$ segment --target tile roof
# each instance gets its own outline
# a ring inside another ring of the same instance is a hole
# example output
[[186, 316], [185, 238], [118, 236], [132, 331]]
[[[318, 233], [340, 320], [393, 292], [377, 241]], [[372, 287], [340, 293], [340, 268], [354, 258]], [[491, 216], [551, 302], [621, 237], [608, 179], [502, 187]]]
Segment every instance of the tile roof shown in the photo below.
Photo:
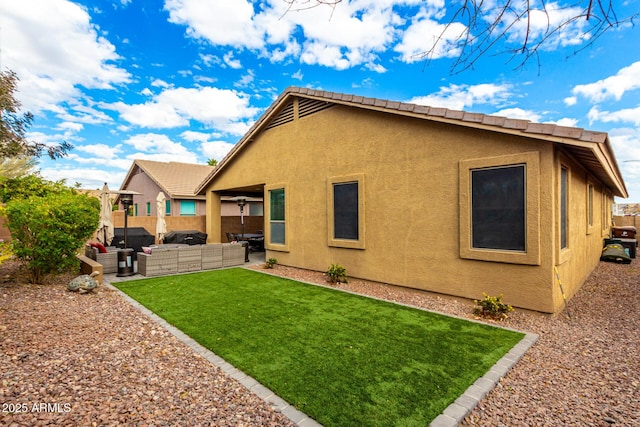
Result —
[[283, 104], [291, 97], [307, 98], [337, 104], [452, 124], [521, 136], [527, 138], [543, 139], [563, 146], [597, 177], [611, 189], [616, 196], [627, 197], [627, 191], [614, 155], [607, 133], [557, 125], [532, 122], [528, 120], [461, 111], [388, 100], [296, 87], [289, 87], [278, 97], [220, 163], [216, 169], [209, 174], [196, 191], [201, 193], [208, 184], [236, 153], [250, 143], [254, 135], [268, 125]]
[[195, 192], [200, 183], [216, 168], [206, 165], [175, 162], [160, 162], [140, 159], [134, 161], [121, 186], [120, 190], [125, 190], [131, 178], [135, 173], [137, 167], [149, 176], [148, 177], [156, 183], [169, 198], [196, 198], [199, 194]]

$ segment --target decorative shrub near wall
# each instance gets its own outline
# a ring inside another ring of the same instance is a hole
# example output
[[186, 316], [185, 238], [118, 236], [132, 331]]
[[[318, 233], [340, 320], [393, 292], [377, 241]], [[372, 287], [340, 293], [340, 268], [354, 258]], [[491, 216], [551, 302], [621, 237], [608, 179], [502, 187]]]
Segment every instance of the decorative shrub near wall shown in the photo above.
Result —
[[24, 262], [29, 274], [29, 278], [33, 283], [42, 284], [49, 275], [63, 272], [78, 268], [77, 252], [94, 233], [98, 225], [100, 204], [97, 198], [78, 193], [71, 189], [63, 192], [12, 200], [6, 204], [7, 223], [12, 235], [13, 251], [16, 257]]

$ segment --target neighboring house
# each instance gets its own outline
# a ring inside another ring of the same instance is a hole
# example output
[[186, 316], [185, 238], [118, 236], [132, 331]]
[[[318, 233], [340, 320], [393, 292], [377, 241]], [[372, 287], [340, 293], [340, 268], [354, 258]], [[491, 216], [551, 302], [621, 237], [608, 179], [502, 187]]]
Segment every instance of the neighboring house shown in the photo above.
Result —
[[481, 299], [483, 291], [492, 296], [503, 294], [506, 304], [553, 314], [563, 308], [563, 295], [555, 273], [556, 268], [567, 298], [572, 298], [599, 261], [604, 237], [608, 236], [614, 195], [625, 198], [628, 194], [606, 133], [527, 121], [300, 88], [287, 88], [198, 188], [197, 193], [207, 197], [207, 233], [211, 242], [220, 242], [221, 196], [240, 195], [264, 197], [264, 222], [266, 258], [274, 257], [281, 264], [325, 272], [332, 262], [342, 265], [350, 276], [472, 299]]
[[202, 181], [206, 177], [214, 170], [213, 166], [173, 162], [161, 162], [146, 160], [135, 160], [128, 172], [119, 190], [135, 191], [141, 194], [134, 196], [134, 203], [131, 209], [133, 216], [157, 216], [156, 199], [160, 191], [164, 192], [166, 199], [165, 211], [167, 216], [197, 216], [205, 214], [205, 197], [197, 194], [195, 190]]

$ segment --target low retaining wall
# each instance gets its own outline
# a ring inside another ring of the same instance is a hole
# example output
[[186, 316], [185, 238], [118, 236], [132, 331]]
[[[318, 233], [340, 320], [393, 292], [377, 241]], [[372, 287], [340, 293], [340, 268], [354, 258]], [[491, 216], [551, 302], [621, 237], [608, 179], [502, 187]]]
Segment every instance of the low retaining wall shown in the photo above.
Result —
[[103, 284], [103, 266], [98, 262], [84, 255], [76, 255], [80, 262], [80, 270], [81, 274], [91, 275], [92, 273], [96, 272], [100, 273], [93, 278], [100, 284]]

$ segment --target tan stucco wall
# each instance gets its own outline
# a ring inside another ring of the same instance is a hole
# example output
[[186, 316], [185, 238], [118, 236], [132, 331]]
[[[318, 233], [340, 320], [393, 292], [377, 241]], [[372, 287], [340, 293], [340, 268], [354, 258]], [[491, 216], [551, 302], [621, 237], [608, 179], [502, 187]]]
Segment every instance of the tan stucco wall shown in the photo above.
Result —
[[[208, 214], [207, 232], [213, 237], [220, 224], [219, 197], [214, 192], [259, 184], [287, 184], [287, 252], [268, 250], [267, 257], [275, 257], [280, 264], [325, 271], [332, 262], [342, 264], [350, 276], [476, 299], [485, 292], [491, 295], [504, 294], [504, 301], [515, 306], [547, 312], [555, 312], [562, 305], [552, 271], [556, 258], [555, 209], [556, 157], [551, 143], [524, 139], [491, 132], [338, 106], [261, 133], [224, 168], [207, 190]], [[464, 259], [460, 258], [459, 209], [459, 161], [524, 152], [539, 152], [539, 241], [540, 265], [522, 265]], [[363, 174], [365, 193], [365, 249], [347, 249], [328, 246], [327, 233], [327, 183], [332, 177]], [[597, 258], [593, 249], [577, 250], [571, 260], [562, 265], [563, 284], [571, 290], [577, 288]], [[268, 194], [265, 194], [265, 222], [267, 218]], [[572, 237], [572, 243], [578, 247], [582, 239]]]
[[[556, 194], [553, 211], [556, 219], [554, 251], [558, 274], [567, 299], [571, 298], [579, 289], [588, 276], [598, 263], [602, 252], [603, 239], [609, 236], [611, 221], [611, 209], [613, 201], [613, 197], [601, 183], [587, 173], [587, 171], [574, 160], [560, 150], [556, 154], [554, 184]], [[559, 171], [562, 165], [569, 168], [569, 220], [568, 249], [560, 250], [559, 221]], [[554, 271], [555, 286], [554, 291], [554, 307], [558, 309], [564, 307], [563, 296]], [[593, 226], [589, 227], [587, 218], [588, 206], [588, 188], [589, 184], [593, 185]]]

